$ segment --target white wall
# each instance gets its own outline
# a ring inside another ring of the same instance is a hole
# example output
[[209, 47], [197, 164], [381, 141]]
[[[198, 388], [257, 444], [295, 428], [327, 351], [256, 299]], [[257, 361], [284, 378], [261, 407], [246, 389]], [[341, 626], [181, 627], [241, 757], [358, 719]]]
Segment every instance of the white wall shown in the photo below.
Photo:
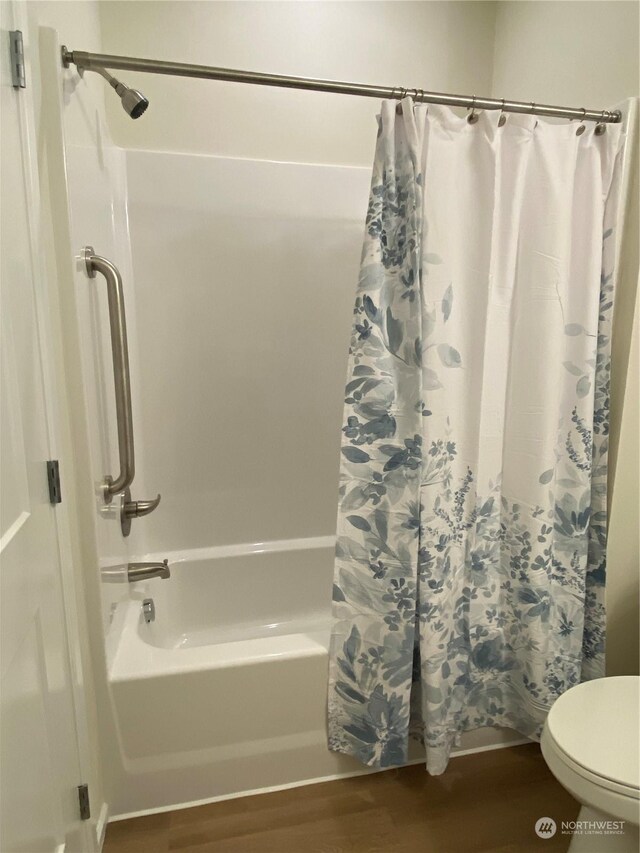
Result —
[[640, 434], [638, 369], [639, 361], [639, 305], [636, 300], [634, 317], [631, 352], [629, 362], [631, 366], [627, 383], [619, 441], [618, 456], [620, 463], [617, 469], [611, 509], [611, 521], [609, 531], [608, 561], [609, 583], [607, 594], [608, 622], [607, 658], [609, 674], [633, 674], [639, 672], [638, 617], [638, 589], [639, 585], [638, 544], [640, 537], [640, 516], [638, 495], [640, 464], [638, 438]]
[[610, 107], [625, 98], [638, 95], [639, 75], [638, 45], [639, 5], [635, 0], [508, 0], [496, 3], [496, 16], [493, 84], [493, 96], [598, 109]]
[[[490, 88], [492, 70], [494, 3], [481, 2], [199, 2], [168, 0], [161, 3], [129, 1], [100, 3], [104, 52], [141, 56], [283, 74], [448, 91], [487, 92]], [[122, 72], [123, 80], [141, 89], [152, 103], [144, 117], [132, 123], [112, 96], [107, 107], [114, 142], [125, 147], [214, 154], [285, 161], [371, 166], [375, 139], [375, 117], [379, 101], [373, 99]]]
[[[639, 62], [638, 39], [640, 6], [635, 2], [581, 2], [543, 2], [536, 0], [497, 2], [493, 88], [493, 96], [592, 108], [613, 108], [625, 99], [639, 94]], [[638, 340], [638, 315], [634, 310], [638, 277], [638, 175], [636, 166], [627, 210], [614, 317], [611, 408], [611, 464], [614, 477], [610, 513], [607, 590], [608, 671], [613, 674], [638, 672], [638, 520], [639, 516], [637, 398], [639, 375], [637, 358], [628, 358], [635, 315], [635, 336]], [[637, 160], [637, 148], [631, 159]]]
[[171, 551], [224, 545], [334, 535], [338, 476], [337, 438], [340, 434], [354, 287], [358, 274], [362, 240], [362, 214], [367, 204], [371, 170], [363, 168], [293, 164], [191, 155], [129, 151], [128, 156], [128, 216], [133, 266], [130, 288], [135, 297], [136, 325], [130, 324], [142, 356], [138, 363], [139, 413], [135, 428], [141, 477], [136, 477], [135, 492], [148, 497], [162, 492], [162, 503], [150, 517], [134, 521], [130, 542], [139, 554], [154, 553], [162, 559]]

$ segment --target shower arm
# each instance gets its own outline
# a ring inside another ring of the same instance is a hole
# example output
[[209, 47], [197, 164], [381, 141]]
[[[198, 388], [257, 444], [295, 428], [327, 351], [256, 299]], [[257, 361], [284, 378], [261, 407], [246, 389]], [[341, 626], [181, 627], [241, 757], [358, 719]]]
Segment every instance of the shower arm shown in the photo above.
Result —
[[571, 108], [527, 102], [430, 92], [419, 88], [387, 87], [239, 70], [193, 64], [68, 50], [65, 45], [61, 49], [63, 66], [68, 67], [73, 63], [80, 70], [85, 69], [102, 73], [105, 68], [251, 84], [370, 97], [400, 99], [409, 96], [417, 103], [441, 104], [468, 109], [491, 110], [591, 121], [601, 124], [622, 122], [622, 116], [620, 110], [588, 110], [584, 108]]
[[131, 118], [136, 119], [143, 115], [148, 107], [149, 103], [145, 96], [137, 90], [130, 87], [115, 78], [103, 67], [96, 65], [88, 69], [101, 75], [115, 91], [120, 98], [123, 107], [127, 113]]
[[123, 85], [115, 78], [104, 68], [99, 66], [96, 66], [88, 70], [91, 70], [99, 74], [105, 78], [112, 88], [113, 88], [117, 91], [118, 87]]

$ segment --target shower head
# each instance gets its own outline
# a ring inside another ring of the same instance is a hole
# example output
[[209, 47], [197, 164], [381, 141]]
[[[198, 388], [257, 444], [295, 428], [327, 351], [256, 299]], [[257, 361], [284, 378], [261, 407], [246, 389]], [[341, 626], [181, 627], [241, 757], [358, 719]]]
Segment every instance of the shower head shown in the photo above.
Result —
[[149, 100], [136, 89], [130, 88], [121, 83], [115, 89], [121, 99], [122, 105], [125, 110], [133, 119], [137, 119], [145, 112], [149, 105]]
[[136, 119], [140, 117], [146, 110], [149, 106], [149, 102], [145, 96], [137, 90], [129, 87], [116, 79], [103, 68], [99, 67], [90, 68], [103, 76], [120, 97], [124, 109], [131, 118]]

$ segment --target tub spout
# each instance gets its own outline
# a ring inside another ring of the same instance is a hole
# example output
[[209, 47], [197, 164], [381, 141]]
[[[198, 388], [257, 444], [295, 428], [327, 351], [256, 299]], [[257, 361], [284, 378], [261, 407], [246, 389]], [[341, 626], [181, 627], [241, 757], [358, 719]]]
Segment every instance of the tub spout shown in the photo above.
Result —
[[170, 578], [170, 570], [167, 559], [161, 562], [150, 562], [128, 563], [128, 581], [132, 582], [159, 577], [165, 579]]

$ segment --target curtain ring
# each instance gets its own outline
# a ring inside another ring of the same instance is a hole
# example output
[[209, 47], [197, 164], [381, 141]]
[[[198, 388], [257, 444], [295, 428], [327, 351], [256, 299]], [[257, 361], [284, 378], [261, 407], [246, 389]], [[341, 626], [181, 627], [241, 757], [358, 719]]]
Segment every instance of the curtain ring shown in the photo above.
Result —
[[[398, 87], [398, 98], [400, 101], [405, 99], [409, 90], [403, 87]], [[401, 116], [402, 112], [402, 107], [399, 102], [396, 107], [396, 114]]]
[[584, 133], [585, 129], [586, 129], [584, 123], [586, 114], [586, 110], [583, 106], [582, 111], [582, 117], [581, 122], [577, 129], [576, 130], [576, 135], [579, 136]]
[[498, 122], [498, 127], [503, 127], [507, 120], [504, 110], [505, 105], [505, 101], [504, 97], [501, 101], [502, 104], [501, 109], [500, 116]]
[[475, 111], [476, 96], [473, 94], [471, 104], [471, 111], [467, 117], [467, 122], [470, 124], [475, 124], [478, 120], [479, 116]]
[[426, 113], [428, 113], [429, 106], [426, 100], [426, 93], [424, 89], [419, 89], [420, 99], [420, 103], [422, 104], [426, 104], [427, 108]]
[[596, 125], [594, 133], [599, 136], [605, 134], [606, 130], [605, 115], [607, 112], [606, 110], [602, 110], [600, 121]]
[[[399, 101], [401, 94], [401, 87], [392, 87], [390, 98]], [[401, 108], [400, 103], [397, 103], [395, 109], [396, 115], [400, 115], [402, 111]]]

